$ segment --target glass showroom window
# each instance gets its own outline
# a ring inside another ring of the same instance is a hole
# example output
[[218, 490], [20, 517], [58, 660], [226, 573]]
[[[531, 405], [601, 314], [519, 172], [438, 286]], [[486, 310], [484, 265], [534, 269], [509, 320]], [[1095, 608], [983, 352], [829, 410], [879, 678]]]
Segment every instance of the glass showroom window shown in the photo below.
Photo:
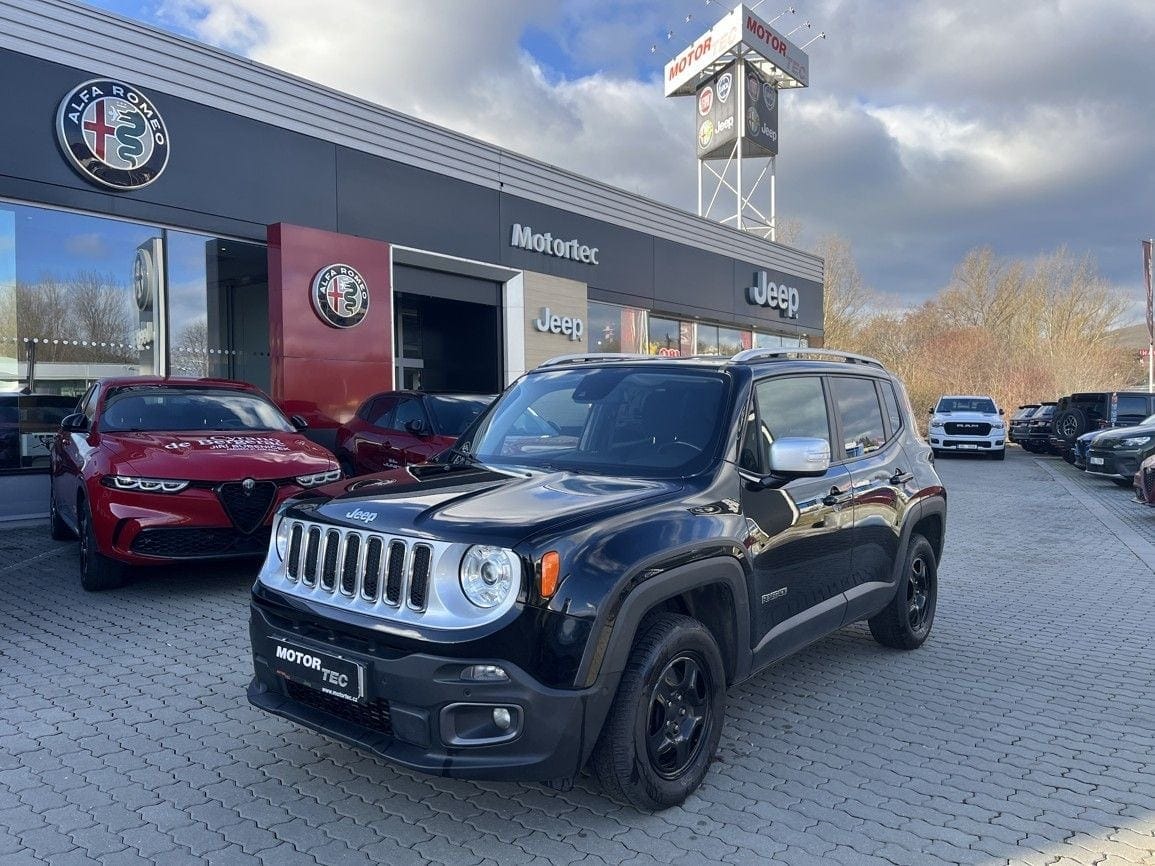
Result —
[[104, 376], [156, 373], [160, 365], [155, 300], [144, 292], [149, 255], [158, 249], [160, 232], [152, 227], [72, 213], [0, 202], [0, 387], [12, 390], [25, 387], [35, 392], [79, 396], [91, 380]]
[[690, 356], [694, 354], [694, 323], [656, 317], [652, 315], [649, 318], [647, 354], [653, 354], [674, 357]]
[[645, 353], [646, 311], [640, 309], [590, 301], [588, 307], [588, 344], [590, 352], [616, 352]]
[[177, 231], [166, 231], [165, 238], [168, 279], [167, 301], [169, 372], [177, 376], [211, 376], [244, 380], [268, 391], [270, 378], [268, 331], [268, 277], [266, 248], [261, 245]]
[[737, 329], [718, 327], [718, 346], [719, 354], [726, 356], [732, 356], [744, 350], [752, 347], [752, 332]]

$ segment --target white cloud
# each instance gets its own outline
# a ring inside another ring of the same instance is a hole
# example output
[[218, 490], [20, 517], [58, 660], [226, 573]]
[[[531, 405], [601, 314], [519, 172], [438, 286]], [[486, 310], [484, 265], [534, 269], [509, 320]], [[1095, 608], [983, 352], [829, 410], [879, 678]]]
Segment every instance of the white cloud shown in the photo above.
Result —
[[[811, 89], [784, 95], [780, 117], [779, 214], [801, 220], [811, 237], [833, 230], [852, 240], [868, 281], [915, 301], [944, 285], [966, 248], [989, 243], [1001, 254], [1028, 257], [1061, 244], [1096, 254], [1106, 274], [1122, 284], [1135, 278], [1134, 238], [1151, 234], [1155, 183], [1149, 152], [1155, 131], [1148, 92], [1155, 77], [1155, 5], [1146, 0], [1053, 0], [1043, 3], [863, 0], [811, 0], [798, 11], [830, 36], [811, 47]], [[657, 74], [666, 55], [713, 21], [697, 0], [575, 0], [476, 2], [461, 0], [164, 0], [161, 16], [206, 40], [299, 75], [635, 192], [692, 210], [696, 196], [692, 108], [687, 100], [663, 100]], [[546, 34], [563, 58], [533, 58], [520, 48], [526, 30]], [[669, 44], [659, 35], [671, 24], [678, 34]], [[699, 19], [689, 26], [679, 23], [690, 12]]]

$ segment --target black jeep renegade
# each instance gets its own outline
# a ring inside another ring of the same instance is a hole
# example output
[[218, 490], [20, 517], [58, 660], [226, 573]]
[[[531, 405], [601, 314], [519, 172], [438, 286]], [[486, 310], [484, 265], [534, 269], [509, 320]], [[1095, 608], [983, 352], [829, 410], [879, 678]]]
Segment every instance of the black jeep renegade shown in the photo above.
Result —
[[876, 360], [818, 350], [749, 350], [731, 358], [678, 359], [588, 355], [554, 359], [522, 377], [436, 462], [336, 484], [291, 500], [278, 513], [273, 541], [252, 595], [251, 634], [256, 674], [247, 693], [253, 704], [413, 769], [464, 778], [550, 781], [565, 786], [589, 762], [607, 792], [648, 810], [681, 803], [705, 778], [723, 726], [727, 687], [842, 626], [864, 619], [885, 646], [911, 650], [925, 642], [934, 620], [946, 498], [901, 386]]

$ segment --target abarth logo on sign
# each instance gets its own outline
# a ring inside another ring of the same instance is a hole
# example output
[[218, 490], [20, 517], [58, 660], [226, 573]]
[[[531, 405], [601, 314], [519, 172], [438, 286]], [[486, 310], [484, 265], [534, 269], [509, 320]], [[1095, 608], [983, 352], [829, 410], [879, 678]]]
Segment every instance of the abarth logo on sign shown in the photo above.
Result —
[[135, 87], [115, 80], [93, 79], [77, 86], [64, 97], [57, 111], [57, 135], [62, 150], [75, 169], [85, 178], [103, 186], [120, 190], [137, 190], [154, 182], [163, 172], [169, 157], [169, 138], [164, 122], [151, 100]]
[[369, 294], [366, 282], [357, 270], [345, 264], [332, 264], [319, 271], [313, 279], [310, 295], [315, 312], [325, 323], [337, 328], [349, 328], [360, 324], [367, 313], [369, 302]]

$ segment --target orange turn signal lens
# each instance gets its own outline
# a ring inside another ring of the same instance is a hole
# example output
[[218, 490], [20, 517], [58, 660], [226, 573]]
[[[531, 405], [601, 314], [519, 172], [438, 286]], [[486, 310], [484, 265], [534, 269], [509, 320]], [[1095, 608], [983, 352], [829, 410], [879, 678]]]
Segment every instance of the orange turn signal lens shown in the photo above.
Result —
[[542, 558], [540, 564], [540, 590], [542, 598], [551, 598], [556, 591], [560, 570], [560, 555], [555, 551], [548, 551]]

